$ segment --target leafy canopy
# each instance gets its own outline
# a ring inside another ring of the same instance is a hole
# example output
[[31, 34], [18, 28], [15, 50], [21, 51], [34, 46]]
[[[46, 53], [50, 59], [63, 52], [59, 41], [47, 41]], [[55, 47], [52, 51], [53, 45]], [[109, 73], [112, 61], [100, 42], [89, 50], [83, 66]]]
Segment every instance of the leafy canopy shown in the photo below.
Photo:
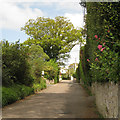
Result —
[[68, 58], [69, 56], [68, 54], [72, 48], [76, 45], [78, 41], [81, 42], [82, 40], [81, 30], [79, 30], [75, 29], [73, 25], [70, 21], [71, 20], [67, 20], [67, 18], [60, 16], [56, 17], [55, 18], [55, 19], [46, 18], [42, 17], [38, 17], [36, 20], [32, 19], [29, 20], [21, 30], [24, 30], [26, 34], [30, 36], [28, 39], [24, 44], [29, 45], [36, 44], [41, 46], [46, 54], [51, 58], [54, 59], [59, 60], [61, 58]]

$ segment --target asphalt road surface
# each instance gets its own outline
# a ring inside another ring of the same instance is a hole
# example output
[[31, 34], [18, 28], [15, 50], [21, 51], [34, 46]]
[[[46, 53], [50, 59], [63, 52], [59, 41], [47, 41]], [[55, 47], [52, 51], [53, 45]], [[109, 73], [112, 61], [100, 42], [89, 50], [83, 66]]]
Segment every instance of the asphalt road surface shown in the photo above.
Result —
[[98, 118], [98, 116], [96, 113], [96, 109], [94, 106], [94, 98], [93, 96], [89, 96], [84, 89], [80, 84], [73, 82], [69, 80], [64, 80], [59, 83], [51, 86], [46, 89], [45, 89], [38, 93], [25, 98], [25, 99], [16, 102], [3, 108], [2, 113], [2, 118]]

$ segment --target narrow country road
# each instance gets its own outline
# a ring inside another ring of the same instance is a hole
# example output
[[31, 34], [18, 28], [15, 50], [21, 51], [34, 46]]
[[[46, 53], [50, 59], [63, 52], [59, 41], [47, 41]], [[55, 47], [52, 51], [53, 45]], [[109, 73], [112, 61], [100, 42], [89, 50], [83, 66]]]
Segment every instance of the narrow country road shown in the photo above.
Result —
[[59, 83], [51, 86], [44, 90], [34, 95], [30, 96], [23, 100], [17, 102], [8, 106], [4, 107], [3, 110], [2, 117], [5, 118], [98, 118], [98, 116], [95, 111], [97, 110], [94, 107], [94, 99], [92, 96], [88, 96], [85, 90], [77, 83], [75, 83], [69, 80], [64, 80]]

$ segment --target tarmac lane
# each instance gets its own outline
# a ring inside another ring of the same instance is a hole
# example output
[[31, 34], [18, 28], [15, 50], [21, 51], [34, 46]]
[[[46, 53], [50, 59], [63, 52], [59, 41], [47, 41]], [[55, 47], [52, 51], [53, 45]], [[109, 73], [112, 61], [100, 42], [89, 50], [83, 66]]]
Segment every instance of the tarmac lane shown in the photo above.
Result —
[[93, 96], [89, 96], [81, 85], [70, 80], [62, 80], [61, 82], [53, 85], [33, 95], [29, 96], [22, 100], [16, 102], [3, 108], [2, 111], [2, 118], [98, 118], [98, 116], [96, 112], [96, 109], [94, 105], [94, 101], [95, 101]]

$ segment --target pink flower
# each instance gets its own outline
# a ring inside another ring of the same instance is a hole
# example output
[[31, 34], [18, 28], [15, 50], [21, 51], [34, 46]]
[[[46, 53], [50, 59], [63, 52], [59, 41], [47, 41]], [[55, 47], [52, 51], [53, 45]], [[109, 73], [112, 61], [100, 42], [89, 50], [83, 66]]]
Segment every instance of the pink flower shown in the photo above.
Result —
[[103, 49], [102, 47], [101, 51], [105, 50]]
[[103, 45], [107, 44], [105, 43], [104, 41]]
[[100, 50], [102, 51], [106, 48], [105, 47]]
[[102, 47], [102, 45], [98, 45], [98, 46], [99, 51]]
[[98, 38], [97, 34], [96, 36], [95, 34], [95, 38]]
[[111, 30], [106, 31], [109, 33], [110, 31]]
[[100, 38], [99, 39], [100, 41]]
[[91, 60], [87, 59], [88, 62], [91, 62], [89, 61]]
[[98, 58], [96, 58], [95, 61], [98, 61]]

